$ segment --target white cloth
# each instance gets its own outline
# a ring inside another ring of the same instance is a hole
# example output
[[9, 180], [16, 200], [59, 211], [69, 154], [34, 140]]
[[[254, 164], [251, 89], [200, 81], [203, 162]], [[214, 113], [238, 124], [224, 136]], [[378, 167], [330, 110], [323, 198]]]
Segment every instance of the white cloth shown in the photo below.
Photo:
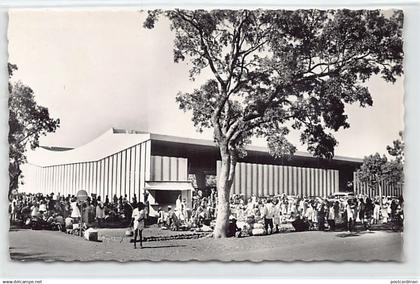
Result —
[[182, 210], [182, 203], [180, 199], [178, 198], [176, 201], [176, 203], [175, 210], [180, 211]]
[[31, 216], [33, 217], [37, 217], [39, 215], [39, 211], [38, 207], [34, 206], [31, 207], [32, 212], [31, 210]]
[[280, 225], [280, 220], [281, 212], [279, 203], [277, 204], [273, 207], [273, 216], [274, 214], [273, 223], [275, 225]]
[[305, 217], [310, 221], [312, 221], [314, 218], [314, 210], [312, 206], [309, 206], [306, 211], [305, 213]]
[[273, 204], [270, 202], [268, 203], [266, 203], [264, 207], [264, 217], [268, 219], [273, 219], [274, 215], [274, 210], [275, 212]]
[[329, 209], [328, 216], [328, 220], [335, 220], [336, 216], [335, 218], [335, 212], [333, 207], [331, 206]]
[[134, 220], [133, 225], [133, 229], [136, 230], [143, 230], [144, 228], [144, 224], [145, 214], [144, 210], [140, 210], [137, 208], [135, 208], [132, 213], [132, 217]]
[[287, 203], [283, 202], [281, 204], [281, 214], [283, 215], [287, 215], [288, 211], [288, 207]]
[[380, 218], [380, 206], [379, 204], [375, 204], [373, 214], [373, 216], [375, 220], [379, 220]]
[[71, 217], [74, 218], [80, 218], [81, 216], [80, 210], [79, 209], [77, 205], [77, 202], [73, 202], [70, 204], [72, 212], [71, 213]]
[[45, 212], [46, 210], [47, 212], [46, 204], [42, 203], [41, 203], [39, 207], [39, 211]]

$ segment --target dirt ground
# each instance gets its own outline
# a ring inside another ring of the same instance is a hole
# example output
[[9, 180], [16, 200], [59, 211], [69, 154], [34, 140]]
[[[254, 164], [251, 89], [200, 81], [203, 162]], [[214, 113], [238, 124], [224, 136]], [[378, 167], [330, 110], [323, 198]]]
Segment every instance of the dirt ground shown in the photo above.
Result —
[[[213, 239], [207, 238], [157, 241], [144, 242], [144, 249], [134, 249], [130, 239], [124, 236], [125, 229], [113, 229], [101, 230], [99, 237], [101, 242], [93, 242], [87, 241], [80, 237], [53, 231], [37, 231], [26, 229], [13, 229], [9, 232], [11, 260], [20, 261], [78, 261], [111, 260], [124, 262], [129, 261], [149, 260], [156, 261], [160, 260], [181, 261], [193, 260], [252, 261], [275, 260], [289, 261], [302, 260], [306, 261], [319, 260], [341, 261], [345, 260], [360, 261], [371, 261], [375, 260], [388, 261], [402, 261], [402, 254], [403, 234], [398, 232], [384, 231], [361, 232], [357, 233], [337, 232], [326, 232], [314, 231], [281, 233], [265, 236], [258, 236], [243, 238]], [[170, 235], [174, 232], [152, 229], [146, 229], [144, 235], [149, 236], [158, 234]]]

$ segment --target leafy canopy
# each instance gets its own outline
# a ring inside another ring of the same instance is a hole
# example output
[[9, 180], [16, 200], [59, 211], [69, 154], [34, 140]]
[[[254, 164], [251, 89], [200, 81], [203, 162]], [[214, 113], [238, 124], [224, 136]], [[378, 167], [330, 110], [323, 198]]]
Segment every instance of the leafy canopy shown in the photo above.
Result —
[[404, 154], [405, 144], [403, 138], [403, 133], [401, 130], [399, 133], [399, 139], [393, 141], [393, 145], [392, 146], [388, 145], [386, 149], [387, 149], [389, 155], [393, 156], [399, 162], [403, 164], [404, 162]]
[[402, 184], [404, 179], [403, 170], [403, 164], [396, 160], [388, 160], [385, 155], [382, 156], [377, 153], [376, 154], [365, 157], [362, 165], [358, 173], [359, 178], [362, 182], [366, 182], [370, 187], [375, 187], [381, 182], [386, 182], [391, 185]]
[[215, 140], [220, 146], [226, 144], [231, 153], [240, 153], [252, 136], [265, 137], [271, 152], [275, 156], [295, 152], [295, 147], [286, 139], [291, 128], [300, 131], [300, 139], [315, 156], [330, 158], [334, 156], [334, 148], [338, 143], [331, 132], [350, 127], [345, 112], [345, 104], [357, 103], [363, 107], [372, 105], [372, 98], [367, 87], [363, 84], [373, 75], [379, 75], [387, 82], [395, 82], [397, 76], [402, 75], [402, 33], [403, 15], [401, 11], [395, 11], [389, 16], [378, 10], [297, 10], [293, 11], [279, 10], [210, 10], [177, 10], [165, 11], [155, 10], [148, 12], [148, 16], [143, 25], [147, 28], [153, 28], [159, 16], [163, 14], [169, 19], [175, 35], [174, 48], [174, 62], [187, 60], [191, 63], [190, 76], [192, 80], [205, 70], [209, 70], [213, 76], [191, 93], [180, 92], [176, 98], [181, 110], [192, 112], [192, 120], [197, 129], [213, 128]]
[[[9, 134], [8, 138], [9, 142], [9, 173], [10, 183], [9, 190], [15, 189], [18, 184], [18, 178], [21, 173], [20, 166], [27, 161], [25, 155], [28, 145], [32, 150], [39, 146], [39, 140], [40, 136], [45, 135], [50, 132], [54, 132], [59, 126], [61, 120], [50, 118], [49, 112], [46, 107], [40, 106], [36, 103], [32, 89], [20, 82], [13, 83], [9, 82]], [[17, 70], [16, 65], [8, 64], [9, 78], [13, 75], [13, 71]]]
[[394, 157], [394, 159], [388, 159], [385, 155], [381, 156], [377, 153], [373, 155], [370, 155], [364, 158], [363, 164], [358, 172], [359, 177], [362, 182], [366, 182], [369, 186], [374, 187], [379, 183], [384, 181], [391, 185], [402, 184], [404, 181], [404, 172], [403, 174], [404, 162], [403, 158], [404, 156], [404, 147], [403, 134], [401, 130], [399, 133], [400, 139], [393, 141], [393, 146], [386, 146], [387, 150], [391, 157]]

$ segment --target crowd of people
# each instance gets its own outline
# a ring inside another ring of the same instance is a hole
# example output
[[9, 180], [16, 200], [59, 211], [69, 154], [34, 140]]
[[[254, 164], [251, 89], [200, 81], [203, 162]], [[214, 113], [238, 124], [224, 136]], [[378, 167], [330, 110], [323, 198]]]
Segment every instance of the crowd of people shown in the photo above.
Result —
[[[369, 231], [372, 225], [387, 223], [402, 215], [403, 207], [403, 198], [385, 198], [381, 200], [377, 197], [371, 198], [367, 196], [337, 199], [315, 197], [310, 198], [282, 195], [277, 196], [263, 197], [252, 196], [247, 200], [241, 195], [232, 195], [230, 199], [230, 222], [233, 227], [231, 235], [240, 230], [244, 234], [252, 234], [252, 229], [258, 229], [259, 234], [269, 234], [281, 231], [284, 224], [292, 224], [295, 231], [316, 230], [329, 230], [344, 229], [350, 232], [354, 230], [357, 223], [364, 229]], [[135, 194], [132, 200], [128, 200], [127, 195], [118, 197], [114, 195], [111, 199], [107, 196], [102, 200], [101, 196], [91, 195], [83, 202], [79, 202], [75, 196], [57, 194], [51, 193], [50, 195], [34, 194], [19, 194], [12, 197], [9, 209], [11, 222], [34, 228], [47, 228], [65, 231], [74, 228], [74, 224], [83, 224], [87, 227], [127, 227], [133, 225], [133, 211], [140, 205]], [[217, 213], [217, 192], [215, 188], [205, 196], [199, 189], [194, 195], [190, 205], [179, 195], [173, 206], [169, 205], [165, 210], [158, 208], [156, 219], [150, 213], [150, 207], [146, 195], [142, 204], [142, 209], [145, 221], [151, 223], [155, 220], [162, 229], [211, 231], [214, 226]]]
[[251, 222], [263, 224], [266, 233], [278, 232], [282, 224], [291, 223], [296, 231], [313, 230], [318, 230], [322, 231], [327, 230], [335, 231], [337, 227], [343, 228], [350, 232], [354, 230], [356, 224], [361, 224], [365, 230], [370, 230], [371, 226], [375, 224], [383, 224], [400, 217], [403, 209], [403, 201], [402, 197], [396, 198], [391, 198], [383, 197], [382, 202], [378, 196], [373, 199], [365, 195], [349, 198], [323, 198], [317, 197], [313, 198], [291, 197], [284, 194], [276, 197], [264, 197], [260, 198], [253, 196], [245, 202], [243, 196], [233, 196], [231, 199], [231, 205], [233, 218], [242, 224]]
[[111, 200], [107, 195], [103, 200], [100, 196], [93, 195], [89, 196], [85, 202], [78, 202], [76, 196], [72, 195], [63, 196], [59, 194], [55, 195], [52, 193], [48, 195], [38, 194], [25, 194], [21, 193], [12, 197], [9, 207], [10, 219], [11, 223], [18, 224], [35, 228], [43, 228], [64, 229], [70, 227], [71, 224], [76, 224], [81, 222], [87, 226], [91, 227], [114, 226], [122, 226], [130, 224], [132, 220], [132, 214], [133, 208], [137, 206], [137, 198], [135, 194], [130, 203], [126, 195], [118, 197], [115, 194]]
[[209, 196], [205, 197], [200, 189], [194, 194], [191, 206], [188, 206], [186, 199], [179, 195], [175, 203], [174, 209], [172, 206], [168, 206], [166, 211], [159, 207], [158, 214], [157, 224], [164, 229], [179, 230], [186, 230], [194, 228], [201, 228], [204, 226], [210, 226], [216, 215], [216, 202], [217, 196], [215, 188]]

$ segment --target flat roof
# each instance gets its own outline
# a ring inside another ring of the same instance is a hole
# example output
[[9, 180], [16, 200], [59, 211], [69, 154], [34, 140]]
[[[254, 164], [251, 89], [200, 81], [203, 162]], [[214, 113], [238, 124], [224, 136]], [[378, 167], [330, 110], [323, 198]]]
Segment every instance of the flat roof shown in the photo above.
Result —
[[[214, 141], [203, 139], [199, 139], [183, 137], [175, 136], [150, 133], [150, 139], [153, 140], [163, 141], [170, 142], [178, 143], [195, 145], [199, 145], [213, 147], [218, 147]], [[332, 160], [345, 161], [359, 163], [363, 163], [363, 159], [359, 158], [340, 156], [334, 156]], [[261, 146], [248, 145], [246, 148], [248, 151], [263, 152], [267, 153], [269, 148]], [[316, 158], [309, 153], [301, 151], [296, 151], [294, 155], [297, 156], [312, 158]]]
[[[215, 148], [217, 147], [216, 142], [209, 140], [159, 134], [141, 131], [112, 128], [88, 143], [75, 148], [48, 146], [42, 145], [34, 152], [38, 152], [32, 159], [28, 159], [28, 162], [40, 165], [49, 165], [97, 160], [113, 154], [122, 150], [146, 141], [151, 140], [184, 144], [204, 146]], [[364, 159], [349, 157], [339, 156], [335, 156], [332, 160], [358, 163], [362, 163]], [[248, 145], [245, 150], [256, 152], [268, 153], [268, 147]], [[307, 152], [297, 151], [294, 156], [313, 158], [317, 158]]]

